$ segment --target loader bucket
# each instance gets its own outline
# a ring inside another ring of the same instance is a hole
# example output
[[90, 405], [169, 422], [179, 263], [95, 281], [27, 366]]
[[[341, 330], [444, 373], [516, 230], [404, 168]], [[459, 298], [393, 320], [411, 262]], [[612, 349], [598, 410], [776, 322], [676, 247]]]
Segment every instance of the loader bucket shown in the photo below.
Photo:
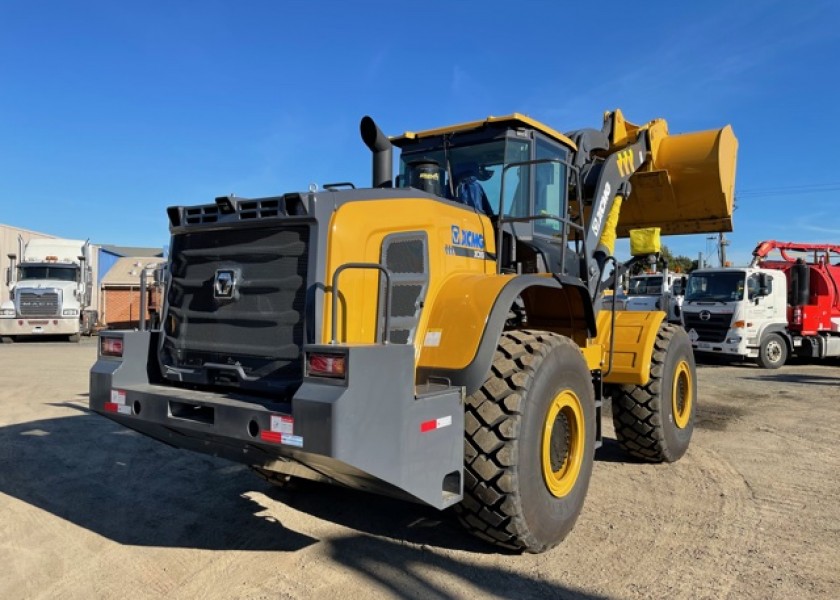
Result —
[[[623, 204], [617, 229], [619, 237], [627, 237], [632, 228], [660, 227], [662, 235], [685, 234], [732, 231], [732, 220], [737, 147], [738, 142], [730, 125], [720, 129], [674, 135], [663, 134], [658, 140], [651, 139], [652, 152], [646, 165], [631, 177], [631, 192], [627, 201]], [[651, 131], [654, 136], [659, 132]]]

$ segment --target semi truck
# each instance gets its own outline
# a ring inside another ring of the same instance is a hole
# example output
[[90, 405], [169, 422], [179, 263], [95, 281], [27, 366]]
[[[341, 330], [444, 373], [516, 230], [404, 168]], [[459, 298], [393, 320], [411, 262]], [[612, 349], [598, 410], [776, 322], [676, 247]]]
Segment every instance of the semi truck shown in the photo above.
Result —
[[89, 241], [66, 239], [33, 239], [24, 244], [22, 238], [18, 238], [18, 254], [8, 254], [9, 264], [5, 272], [5, 284], [9, 290], [9, 300], [0, 305], [0, 336], [3, 342], [12, 342], [21, 337], [52, 335], [66, 336], [71, 342], [78, 342], [82, 334], [90, 335], [94, 329], [98, 314], [91, 306], [92, 287], [91, 248]]
[[786, 242], [768, 240], [757, 243], [750, 266], [742, 268], [703, 269], [692, 272], [688, 279], [683, 309], [685, 325], [696, 351], [755, 359], [759, 366], [770, 369], [780, 368], [791, 355], [814, 358], [840, 357], [840, 245]]
[[[344, 182], [262, 198], [218, 197], [212, 202], [167, 208], [171, 239], [160, 328], [101, 332], [98, 358], [90, 373], [90, 409], [118, 423], [173, 446], [213, 454], [246, 464], [278, 485], [296, 477], [332, 483], [453, 510], [468, 531], [494, 544], [527, 552], [543, 552], [566, 538], [583, 506], [601, 434], [601, 405], [609, 399], [619, 444], [631, 455], [653, 462], [675, 462], [689, 449], [697, 397], [694, 357], [685, 331], [666, 322], [665, 313], [597, 310], [608, 273], [615, 268], [613, 241], [636, 227], [660, 226], [665, 234], [730, 230], [737, 142], [731, 127], [671, 136], [662, 118], [637, 126], [615, 111], [606, 113], [602, 127], [562, 133], [525, 115], [515, 114], [387, 137], [369, 116], [362, 119], [359, 133], [372, 154], [372, 185], [366, 189]], [[398, 175], [393, 173], [393, 147], [401, 149]]]

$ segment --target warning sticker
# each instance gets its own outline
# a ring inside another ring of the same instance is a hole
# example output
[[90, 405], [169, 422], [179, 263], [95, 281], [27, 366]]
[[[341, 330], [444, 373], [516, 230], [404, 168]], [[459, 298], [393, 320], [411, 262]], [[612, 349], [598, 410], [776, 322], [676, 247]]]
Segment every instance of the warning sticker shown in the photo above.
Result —
[[424, 341], [424, 345], [427, 347], [436, 347], [440, 346], [442, 330], [429, 330], [426, 334]]
[[111, 390], [111, 402], [115, 404], [124, 405], [126, 404], [126, 393], [123, 391], [113, 389], [115, 390]]
[[282, 415], [271, 415], [270, 428], [271, 431], [286, 435], [286, 434], [291, 435], [293, 432], [293, 417]]
[[302, 448], [303, 446], [303, 440], [302, 436], [288, 435], [281, 435], [281, 444]]

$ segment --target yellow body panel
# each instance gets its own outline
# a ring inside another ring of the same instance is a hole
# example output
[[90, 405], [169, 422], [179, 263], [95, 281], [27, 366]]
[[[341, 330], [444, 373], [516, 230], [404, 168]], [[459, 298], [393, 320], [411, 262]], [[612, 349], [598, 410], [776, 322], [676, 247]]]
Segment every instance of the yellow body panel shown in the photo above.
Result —
[[[491, 223], [486, 216], [458, 206], [423, 198], [412, 199], [377, 200], [350, 202], [339, 207], [334, 214], [330, 224], [327, 264], [327, 284], [331, 285], [333, 272], [340, 265], [351, 262], [381, 263], [382, 240], [388, 235], [401, 232], [423, 232], [427, 235], [429, 280], [425, 298], [426, 308], [422, 311], [414, 339], [418, 355], [425, 337], [430, 314], [429, 306], [438, 303], [441, 289], [449, 278], [467, 275], [495, 275], [495, 263], [481, 258], [482, 253], [474, 251], [468, 256], [460, 256], [447, 252], [447, 246], [452, 247], [452, 227], [456, 226], [463, 230], [475, 232], [484, 236], [485, 252], [495, 252], [495, 242]], [[340, 275], [339, 284], [340, 295], [338, 326], [338, 341], [342, 343], [376, 343], [380, 274], [374, 270], [346, 270]], [[324, 324], [322, 342], [329, 343], [332, 294], [327, 292], [324, 296]], [[454, 306], [449, 310], [457, 316], [460, 309]], [[476, 325], [483, 328], [483, 319]]]
[[605, 374], [609, 364], [609, 350], [612, 345], [613, 355], [612, 371], [603, 379], [607, 383], [645, 385], [649, 381], [651, 360], [658, 330], [666, 315], [661, 311], [616, 311], [615, 316], [615, 339], [611, 341], [611, 311], [604, 310], [599, 312], [597, 319], [597, 328], [598, 334], [594, 341], [604, 349], [603, 366]]
[[461, 273], [449, 277], [444, 285], [439, 288], [430, 312], [427, 331], [432, 334], [429, 344], [424, 344], [420, 353], [419, 366], [458, 369], [466, 367], [472, 361], [484, 333], [486, 322], [500, 291], [516, 275], [473, 275]]
[[589, 369], [592, 370], [604, 368], [604, 350], [601, 344], [590, 341], [586, 347], [581, 348], [581, 351]]

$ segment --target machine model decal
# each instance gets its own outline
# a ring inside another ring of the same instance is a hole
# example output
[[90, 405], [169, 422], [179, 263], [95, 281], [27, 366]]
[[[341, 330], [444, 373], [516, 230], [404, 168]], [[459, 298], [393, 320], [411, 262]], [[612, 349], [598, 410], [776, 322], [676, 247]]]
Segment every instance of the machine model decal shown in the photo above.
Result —
[[592, 230], [595, 235], [599, 235], [607, 204], [610, 198], [611, 188], [609, 182], [606, 182], [600, 198], [597, 210], [595, 216], [592, 221]]

